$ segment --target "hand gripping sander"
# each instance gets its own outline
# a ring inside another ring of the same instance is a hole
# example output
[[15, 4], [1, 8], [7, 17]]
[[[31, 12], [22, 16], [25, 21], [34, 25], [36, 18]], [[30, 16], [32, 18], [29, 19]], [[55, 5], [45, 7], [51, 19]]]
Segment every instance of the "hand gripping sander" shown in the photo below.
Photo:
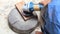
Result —
[[41, 9], [45, 7], [48, 3], [50, 3], [51, 0], [46, 0], [44, 2], [44, 0], [38, 3], [37, 4], [32, 2], [28, 2], [26, 5], [24, 1], [23, 1], [19, 3], [18, 3], [15, 5], [19, 12], [23, 18], [25, 20], [26, 20], [30, 19], [33, 15], [33, 11], [41, 11]]

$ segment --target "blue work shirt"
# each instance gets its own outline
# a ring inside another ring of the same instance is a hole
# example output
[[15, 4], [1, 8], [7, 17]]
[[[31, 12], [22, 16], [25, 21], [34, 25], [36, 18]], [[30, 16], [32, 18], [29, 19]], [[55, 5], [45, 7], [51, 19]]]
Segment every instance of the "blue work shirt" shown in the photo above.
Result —
[[43, 16], [45, 17], [43, 17], [45, 21], [44, 28], [44, 34], [60, 34], [60, 0], [50, 0], [52, 1], [48, 4], [48, 8]]

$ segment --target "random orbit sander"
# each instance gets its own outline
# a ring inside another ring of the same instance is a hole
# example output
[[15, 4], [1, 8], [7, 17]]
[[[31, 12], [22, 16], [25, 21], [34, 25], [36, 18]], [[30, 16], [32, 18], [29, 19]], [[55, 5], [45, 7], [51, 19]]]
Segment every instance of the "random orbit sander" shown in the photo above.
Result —
[[48, 0], [44, 1], [37, 3], [37, 4], [32, 2], [28, 2], [26, 5], [24, 1], [23, 1], [19, 3], [18, 3], [15, 5], [18, 10], [25, 21], [26, 20], [27, 20], [32, 17], [30, 16], [33, 16], [33, 12], [36, 11], [41, 11], [41, 9], [45, 7], [50, 1], [51, 0], [46, 1]]

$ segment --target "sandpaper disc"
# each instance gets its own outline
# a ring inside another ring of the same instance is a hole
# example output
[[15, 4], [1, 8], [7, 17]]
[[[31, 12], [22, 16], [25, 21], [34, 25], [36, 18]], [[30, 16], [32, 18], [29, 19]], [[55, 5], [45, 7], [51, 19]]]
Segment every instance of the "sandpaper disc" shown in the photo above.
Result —
[[8, 21], [10, 28], [14, 31], [18, 33], [25, 34], [31, 33], [38, 25], [39, 24], [36, 18], [32, 18], [26, 21], [25, 22], [15, 7], [14, 10], [13, 8], [8, 17]]

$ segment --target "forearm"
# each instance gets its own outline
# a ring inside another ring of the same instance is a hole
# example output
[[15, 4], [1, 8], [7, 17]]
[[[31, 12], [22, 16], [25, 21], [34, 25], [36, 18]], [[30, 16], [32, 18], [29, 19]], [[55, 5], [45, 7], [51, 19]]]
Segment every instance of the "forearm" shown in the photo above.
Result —
[[50, 0], [44, 0], [39, 3], [41, 3], [45, 6], [52, 1]]

